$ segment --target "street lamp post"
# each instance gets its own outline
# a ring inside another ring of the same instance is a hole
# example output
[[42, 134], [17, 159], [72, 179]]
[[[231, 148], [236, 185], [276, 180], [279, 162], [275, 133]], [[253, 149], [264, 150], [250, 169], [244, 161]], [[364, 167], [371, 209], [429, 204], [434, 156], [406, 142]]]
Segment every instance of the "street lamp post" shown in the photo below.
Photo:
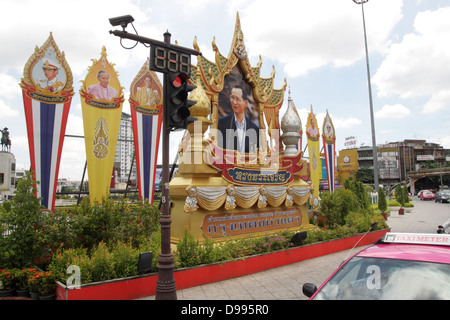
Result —
[[[169, 171], [169, 165], [170, 133], [171, 129], [168, 122], [169, 80], [168, 73], [174, 73], [178, 71], [184, 72], [189, 75], [190, 69], [185, 70], [185, 66], [190, 66], [191, 54], [198, 55], [202, 55], [199, 51], [171, 44], [171, 35], [168, 31], [164, 33], [164, 42], [129, 33], [124, 30], [128, 24], [133, 22], [134, 18], [129, 15], [109, 19], [113, 26], [122, 25], [123, 31], [118, 30], [110, 31], [110, 33], [121, 38], [133, 40], [151, 46], [150, 58], [154, 55], [154, 59], [150, 61], [150, 70], [164, 73], [163, 117], [162, 132], [162, 152], [163, 158], [162, 181], [163, 181], [161, 202], [162, 206], [160, 221], [161, 231], [161, 252], [158, 258], [158, 279], [156, 285], [156, 300], [177, 300], [176, 285], [174, 277], [174, 258], [171, 252], [171, 223], [172, 221], [170, 212], [169, 185], [170, 180]], [[157, 51], [160, 55], [155, 55]]]
[[353, 0], [354, 3], [361, 5], [362, 11], [363, 26], [364, 34], [365, 49], [366, 57], [367, 74], [368, 80], [369, 100], [370, 106], [371, 128], [372, 133], [373, 155], [374, 179], [374, 188], [377, 193], [379, 186], [378, 175], [378, 166], [377, 151], [375, 131], [373, 108], [372, 95], [370, 75], [369, 60], [367, 44], [367, 40], [365, 23], [364, 10], [364, 3], [368, 3], [368, 0]]

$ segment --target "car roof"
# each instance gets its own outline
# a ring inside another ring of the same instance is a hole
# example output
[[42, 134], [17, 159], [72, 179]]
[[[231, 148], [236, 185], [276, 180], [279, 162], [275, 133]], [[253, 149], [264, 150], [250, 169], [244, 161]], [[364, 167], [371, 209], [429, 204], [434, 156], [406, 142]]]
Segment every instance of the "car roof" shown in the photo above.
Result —
[[422, 261], [450, 264], [450, 235], [446, 234], [409, 234], [387, 233], [383, 239], [377, 243], [362, 250], [354, 256], [362, 257], [366, 257]]

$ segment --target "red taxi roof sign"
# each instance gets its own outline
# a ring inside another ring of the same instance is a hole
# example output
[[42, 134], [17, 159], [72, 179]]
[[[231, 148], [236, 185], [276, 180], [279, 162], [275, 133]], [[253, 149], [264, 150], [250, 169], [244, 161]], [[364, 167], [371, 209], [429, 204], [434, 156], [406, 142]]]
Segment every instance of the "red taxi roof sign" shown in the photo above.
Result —
[[390, 232], [385, 234], [383, 241], [383, 243], [397, 243], [412, 244], [416, 244], [437, 245], [450, 246], [450, 234], [428, 234], [406, 233], [394, 233]]

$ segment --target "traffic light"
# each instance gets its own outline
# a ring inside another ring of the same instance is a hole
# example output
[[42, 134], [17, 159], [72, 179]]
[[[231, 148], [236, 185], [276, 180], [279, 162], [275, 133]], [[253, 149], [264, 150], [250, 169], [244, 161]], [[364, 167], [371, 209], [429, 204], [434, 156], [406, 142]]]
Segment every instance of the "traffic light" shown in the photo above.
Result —
[[172, 129], [186, 129], [188, 124], [195, 121], [197, 119], [190, 116], [190, 107], [196, 104], [196, 101], [188, 100], [188, 93], [197, 87], [194, 85], [188, 84], [188, 74], [181, 72], [183, 73], [169, 73], [168, 76], [169, 82], [167, 91], [168, 95], [167, 126]]

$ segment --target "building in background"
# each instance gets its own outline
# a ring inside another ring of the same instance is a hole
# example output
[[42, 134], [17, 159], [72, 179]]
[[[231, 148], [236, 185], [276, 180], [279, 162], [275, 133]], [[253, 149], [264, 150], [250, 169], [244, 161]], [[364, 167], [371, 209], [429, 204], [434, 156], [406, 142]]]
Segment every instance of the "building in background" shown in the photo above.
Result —
[[119, 135], [117, 144], [116, 149], [114, 165], [115, 176], [115, 180], [116, 184], [123, 182], [127, 183], [130, 172], [130, 166], [132, 169], [130, 179], [135, 184], [137, 176], [136, 170], [136, 166], [134, 156], [134, 150], [133, 133], [131, 117], [129, 114], [122, 112], [120, 124]]
[[16, 161], [15, 156], [11, 152], [5, 151], [0, 151], [0, 199], [1, 201], [9, 199], [14, 196], [15, 186], [15, 181]]
[[347, 180], [355, 177], [355, 175], [358, 170], [358, 153], [356, 147], [351, 149], [346, 149], [339, 151], [339, 156], [337, 157], [337, 161], [338, 175], [340, 183], [343, 184]]
[[[413, 140], [407, 139], [407, 140], [377, 145], [377, 157], [379, 169], [380, 184], [387, 186], [403, 182], [409, 183], [409, 178], [408, 174], [427, 167], [431, 163], [444, 166], [446, 161], [449, 161], [450, 150], [446, 150], [440, 144], [428, 142], [425, 140]], [[342, 183], [356, 173], [359, 169], [364, 168], [373, 169], [373, 152], [371, 146], [365, 146], [358, 148], [339, 150], [338, 164], [340, 181]]]

